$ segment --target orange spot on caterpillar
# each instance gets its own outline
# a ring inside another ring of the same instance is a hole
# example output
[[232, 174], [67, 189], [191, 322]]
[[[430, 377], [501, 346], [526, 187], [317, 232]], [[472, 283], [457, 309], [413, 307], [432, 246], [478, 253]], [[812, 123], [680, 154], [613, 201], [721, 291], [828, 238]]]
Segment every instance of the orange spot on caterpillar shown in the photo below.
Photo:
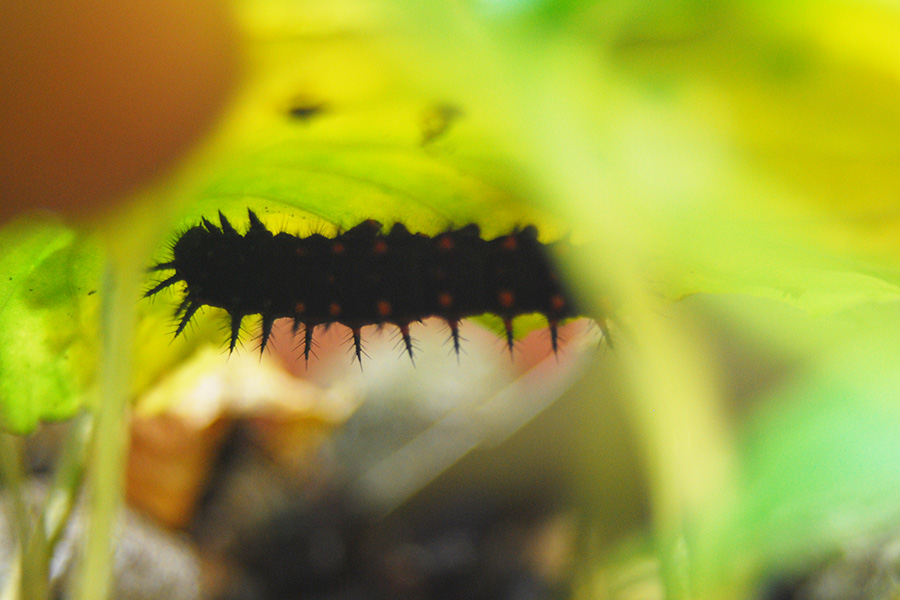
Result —
[[437, 248], [442, 251], [452, 251], [455, 247], [455, 243], [450, 235], [445, 234], [440, 237], [437, 244]]
[[561, 311], [566, 305], [566, 301], [562, 296], [557, 294], [558, 295], [553, 295], [550, 299], [550, 304], [551, 308], [555, 311]]

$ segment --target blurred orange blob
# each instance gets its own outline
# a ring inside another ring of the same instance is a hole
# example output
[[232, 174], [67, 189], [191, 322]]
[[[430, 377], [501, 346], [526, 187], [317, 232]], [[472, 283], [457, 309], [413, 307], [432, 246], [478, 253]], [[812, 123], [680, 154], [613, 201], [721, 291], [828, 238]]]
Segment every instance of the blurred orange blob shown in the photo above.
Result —
[[3, 120], [0, 141], [0, 223], [22, 212], [44, 208], [79, 217], [91, 215], [171, 166], [210, 125], [236, 79], [237, 55], [229, 4], [218, 0], [174, 0], [166, 2], [135, 2], [131, 0], [77, 0], [59, 3], [49, 0], [6, 0], [0, 9], [0, 110]]

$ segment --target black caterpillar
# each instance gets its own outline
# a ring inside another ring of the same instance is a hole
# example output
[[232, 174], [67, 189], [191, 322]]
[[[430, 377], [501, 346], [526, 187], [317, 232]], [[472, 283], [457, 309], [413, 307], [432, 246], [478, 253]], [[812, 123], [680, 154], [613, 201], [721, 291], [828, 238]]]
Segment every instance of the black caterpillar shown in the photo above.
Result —
[[173, 245], [171, 260], [152, 266], [151, 271], [174, 270], [174, 274], [145, 292], [147, 298], [177, 283], [185, 282], [183, 299], [176, 312], [176, 338], [204, 304], [224, 309], [231, 315], [230, 351], [236, 347], [243, 317], [258, 314], [262, 316], [261, 351], [269, 341], [275, 319], [293, 318], [295, 334], [304, 327], [304, 356], [308, 362], [315, 326], [339, 323], [351, 328], [356, 359], [362, 361], [361, 327], [394, 323], [400, 330], [406, 351], [413, 356], [409, 325], [430, 316], [441, 316], [450, 326], [454, 349], [459, 355], [460, 341], [458, 326], [461, 319], [493, 312], [504, 320], [507, 346], [513, 352], [513, 319], [521, 314], [540, 313], [547, 317], [554, 353], [558, 345], [558, 325], [561, 320], [578, 315], [549, 261], [547, 247], [538, 241], [536, 227], [528, 226], [492, 240], [483, 240], [476, 224], [430, 236], [412, 233], [398, 222], [385, 234], [380, 223], [369, 219], [331, 239], [320, 234], [298, 237], [285, 232], [272, 234], [251, 210], [248, 231], [241, 235], [220, 212], [220, 227], [204, 218], [202, 224], [189, 228]]

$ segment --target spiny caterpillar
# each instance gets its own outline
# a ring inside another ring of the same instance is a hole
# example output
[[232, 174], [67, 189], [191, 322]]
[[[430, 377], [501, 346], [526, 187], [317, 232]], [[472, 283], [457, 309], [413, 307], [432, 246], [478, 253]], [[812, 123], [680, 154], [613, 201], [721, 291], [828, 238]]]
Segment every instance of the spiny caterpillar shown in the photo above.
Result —
[[392, 323], [398, 327], [410, 359], [414, 356], [409, 324], [436, 315], [449, 324], [455, 353], [460, 351], [459, 321], [489, 312], [499, 316], [505, 324], [507, 346], [513, 352], [513, 319], [521, 314], [540, 313], [547, 318], [553, 351], [558, 351], [558, 323], [578, 314], [548, 259], [548, 247], [538, 241], [536, 227], [527, 226], [492, 240], [483, 240], [476, 224], [430, 236], [411, 232], [399, 222], [384, 234], [380, 223], [369, 219], [332, 238], [316, 233], [303, 238], [284, 232], [274, 234], [248, 209], [250, 225], [245, 234], [237, 231], [220, 211], [218, 226], [203, 217], [202, 223], [186, 230], [173, 245], [171, 259], [151, 267], [150, 271], [175, 271], [145, 293], [145, 298], [184, 281], [183, 299], [175, 314], [178, 321], [175, 337], [182, 333], [196, 312], [204, 305], [225, 309], [230, 315], [230, 352], [235, 349], [244, 316], [260, 314], [262, 323], [261, 350], [266, 348], [276, 319], [293, 318], [295, 335], [303, 327], [303, 354], [308, 362], [315, 326], [339, 323], [351, 329], [356, 359], [362, 361], [361, 327]]

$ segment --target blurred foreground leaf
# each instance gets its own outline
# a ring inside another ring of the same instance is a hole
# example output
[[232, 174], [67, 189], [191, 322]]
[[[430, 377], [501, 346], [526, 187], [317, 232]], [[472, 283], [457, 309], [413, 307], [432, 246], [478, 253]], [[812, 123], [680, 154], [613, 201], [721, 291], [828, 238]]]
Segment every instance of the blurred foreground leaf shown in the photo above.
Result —
[[[704, 523], [691, 555], [701, 587], [708, 591], [749, 576], [791, 574], [832, 555], [857, 540], [900, 527], [900, 437], [900, 372], [895, 368], [900, 358], [900, 344], [895, 333], [900, 327], [900, 314], [896, 303], [881, 307], [869, 306], [864, 318], [855, 313], [825, 322], [788, 311], [768, 311], [768, 315], [791, 316], [800, 323], [789, 323], [777, 317], [771, 324], [802, 337], [807, 345], [823, 341], [810, 333], [816, 328], [829, 330], [831, 341], [809, 352], [797, 374], [754, 401], [748, 419], [740, 426], [738, 496], [729, 516], [716, 524]], [[844, 327], [844, 337], [834, 338], [835, 328]]]

